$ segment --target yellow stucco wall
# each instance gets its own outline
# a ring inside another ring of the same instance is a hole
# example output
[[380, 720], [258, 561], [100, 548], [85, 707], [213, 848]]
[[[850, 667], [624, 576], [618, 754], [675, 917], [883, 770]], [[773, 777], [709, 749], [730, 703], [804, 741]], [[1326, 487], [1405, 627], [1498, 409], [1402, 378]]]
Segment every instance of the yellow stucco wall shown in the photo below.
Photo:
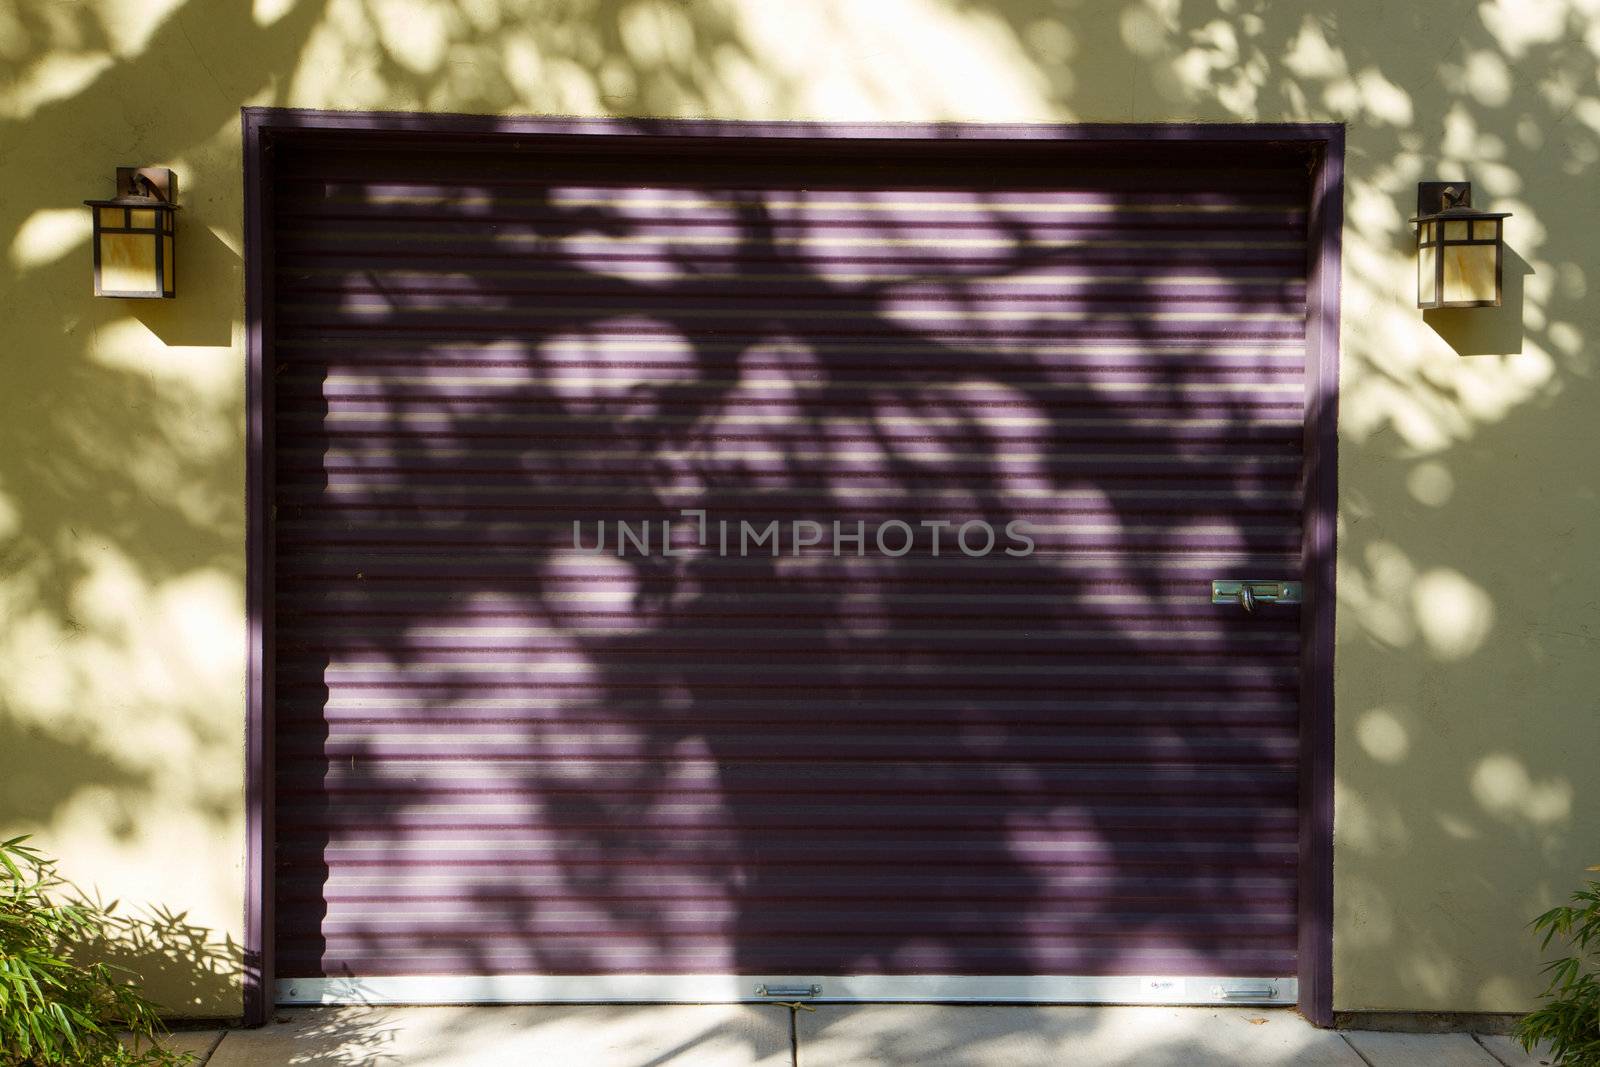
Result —
[[[182, 1013], [236, 1014], [235, 948], [242, 929], [243, 408], [240, 109], [241, 105], [847, 121], [1341, 121], [1349, 123], [1341, 414], [1335, 983], [1338, 1009], [1519, 1010], [1531, 1003], [1538, 960], [1522, 923], [1573, 888], [1585, 863], [1600, 862], [1600, 418], [1596, 385], [1600, 273], [1600, 0], [1316, 4], [1232, 0], [303, 0], [0, 0], [0, 829], [36, 830], [78, 878], [122, 899], [161, 902], [214, 940], [205, 967], [148, 946], [128, 953]], [[1415, 309], [1407, 224], [1417, 179], [1471, 177], [1481, 202], [1512, 213], [1506, 309], [1421, 316]], [[91, 299], [85, 198], [107, 194], [116, 164], [176, 167], [183, 206], [178, 300], [151, 304]]]

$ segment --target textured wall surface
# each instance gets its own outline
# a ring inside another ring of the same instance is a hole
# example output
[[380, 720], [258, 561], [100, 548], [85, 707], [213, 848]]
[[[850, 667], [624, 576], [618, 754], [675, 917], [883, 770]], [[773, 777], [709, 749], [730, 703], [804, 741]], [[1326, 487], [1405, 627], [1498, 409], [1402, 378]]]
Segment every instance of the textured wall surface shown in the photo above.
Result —
[[[95, 0], [0, 0], [0, 681], [0, 826], [38, 834], [78, 878], [112, 896], [164, 906], [186, 940], [123, 947], [178, 1011], [206, 1016], [238, 1012], [235, 948], [242, 916], [243, 410], [240, 110], [241, 105], [843, 121], [1341, 121], [1349, 124], [1341, 415], [1335, 977], [1338, 1009], [1519, 1010], [1532, 1000], [1538, 959], [1522, 924], [1573, 887], [1600, 838], [1595, 768], [1600, 747], [1600, 517], [1594, 339], [1600, 316], [1587, 291], [1600, 222], [1589, 206], [1600, 165], [1600, 6], [1595, 0], [1325, 5], [1208, 0], [1124, 0], [1099, 6], [1031, 0], [889, 0], [779, 4], [748, 0]], [[1504, 309], [1419, 314], [1407, 241], [1416, 180], [1471, 177], [1480, 204], [1512, 212]], [[86, 198], [107, 194], [117, 164], [171, 165], [180, 175], [179, 300], [155, 304], [91, 298]]]

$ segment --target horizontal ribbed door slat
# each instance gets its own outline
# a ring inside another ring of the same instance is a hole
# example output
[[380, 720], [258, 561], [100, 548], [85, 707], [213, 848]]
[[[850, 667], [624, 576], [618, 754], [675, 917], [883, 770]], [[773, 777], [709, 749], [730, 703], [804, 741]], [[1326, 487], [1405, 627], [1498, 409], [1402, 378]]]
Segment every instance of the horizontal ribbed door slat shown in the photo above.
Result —
[[[1128, 149], [1121, 158], [1050, 144], [991, 155], [870, 145], [595, 152], [306, 143], [277, 158], [274, 201], [276, 962], [280, 976], [707, 974], [1172, 975], [1292, 976], [1295, 964], [1299, 620], [1294, 609], [1211, 606], [1211, 578], [1300, 579], [1307, 171], [1281, 150]], [[781, 550], [739, 551], [740, 522], [780, 524]], [[996, 531], [995, 549], [969, 556], [956, 534], [974, 519]], [[875, 532], [899, 520], [915, 535], [903, 556], [880, 549]], [[650, 552], [616, 550], [617, 523], [648, 532]], [[795, 523], [820, 523], [822, 544], [793, 551]], [[1007, 556], [1011, 522], [1025, 522], [1033, 552]], [[831, 523], [865, 539], [833, 553]], [[718, 520], [733, 522], [731, 553], [718, 552]], [[708, 543], [682, 509], [706, 510]]]

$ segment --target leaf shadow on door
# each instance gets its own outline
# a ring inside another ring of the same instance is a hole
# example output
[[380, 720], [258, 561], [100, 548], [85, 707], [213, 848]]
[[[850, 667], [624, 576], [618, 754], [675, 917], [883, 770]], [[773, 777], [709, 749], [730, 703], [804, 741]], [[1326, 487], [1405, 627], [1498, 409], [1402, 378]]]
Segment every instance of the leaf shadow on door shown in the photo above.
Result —
[[[1293, 974], [1297, 622], [1287, 612], [1247, 616], [1208, 604], [1210, 577], [1297, 577], [1304, 215], [1292, 159], [1239, 157], [1223, 175], [1205, 160], [1027, 145], [971, 158], [943, 146], [847, 150], [819, 143], [673, 159], [670, 178], [640, 178], [656, 155], [531, 164], [516, 152], [369, 155], [327, 144], [281, 161], [278, 408], [312, 413], [279, 429], [280, 645], [280, 697], [323, 701], [325, 737], [279, 735], [280, 849], [309, 857], [324, 890], [280, 916], [282, 974]], [[323, 788], [324, 829], [286, 819], [285, 775]], [[970, 558], [954, 538], [973, 519], [996, 531], [996, 549]], [[897, 520], [918, 536], [908, 555], [884, 552], [874, 533]], [[1006, 556], [1008, 523], [1029, 522], [1038, 551]], [[793, 523], [811, 520], [829, 536], [796, 555]], [[618, 522], [652, 539], [617, 552]], [[832, 521], [865, 540], [832, 552]], [[741, 526], [781, 533], [776, 557]], [[931, 556], [928, 522], [941, 521], [944, 552]], [[732, 523], [733, 553], [720, 553], [721, 520]], [[681, 556], [660, 551], [668, 520]]]

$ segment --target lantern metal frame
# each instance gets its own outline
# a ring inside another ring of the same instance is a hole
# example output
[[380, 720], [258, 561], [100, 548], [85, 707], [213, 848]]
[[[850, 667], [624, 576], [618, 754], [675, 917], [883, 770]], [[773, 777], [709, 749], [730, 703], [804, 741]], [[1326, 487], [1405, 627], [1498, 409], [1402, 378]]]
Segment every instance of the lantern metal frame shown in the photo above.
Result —
[[[1471, 206], [1472, 187], [1470, 182], [1420, 182], [1418, 186], [1418, 214], [1409, 220], [1416, 230], [1417, 276], [1417, 306], [1424, 310], [1489, 307], [1500, 307], [1502, 302], [1504, 262], [1504, 221], [1512, 213], [1479, 211]], [[1455, 246], [1494, 246], [1494, 294], [1492, 300], [1444, 300], [1445, 249]], [[1423, 300], [1424, 249], [1432, 249], [1432, 300]], [[1466, 223], [1466, 238], [1453, 238], [1446, 236], [1448, 223]], [[1478, 237], [1480, 226], [1488, 227], [1488, 237]]]
[[[148, 167], [117, 167], [116, 172], [117, 197], [110, 199], [91, 199], [82, 202], [92, 209], [93, 228], [92, 232], [94, 295], [101, 297], [144, 299], [174, 298], [176, 294], [176, 216], [179, 206], [175, 203], [176, 179], [171, 169]], [[153, 245], [153, 285], [151, 289], [134, 291], [107, 289], [103, 281], [102, 240], [103, 235], [123, 235], [147, 238]], [[134, 212], [152, 212], [152, 225], [136, 225]], [[121, 224], [105, 222], [106, 213], [121, 211]]]

